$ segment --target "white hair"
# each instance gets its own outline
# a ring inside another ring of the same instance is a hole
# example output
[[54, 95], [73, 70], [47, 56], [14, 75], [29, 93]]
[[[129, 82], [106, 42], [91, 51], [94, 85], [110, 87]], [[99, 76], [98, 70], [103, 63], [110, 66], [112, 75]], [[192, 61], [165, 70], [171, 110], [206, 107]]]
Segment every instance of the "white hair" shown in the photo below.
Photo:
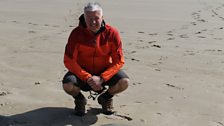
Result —
[[94, 11], [100, 11], [101, 17], [103, 15], [102, 8], [100, 4], [96, 2], [91, 3], [93, 2], [89, 2], [84, 8], [84, 14], [89, 11], [93, 12]]

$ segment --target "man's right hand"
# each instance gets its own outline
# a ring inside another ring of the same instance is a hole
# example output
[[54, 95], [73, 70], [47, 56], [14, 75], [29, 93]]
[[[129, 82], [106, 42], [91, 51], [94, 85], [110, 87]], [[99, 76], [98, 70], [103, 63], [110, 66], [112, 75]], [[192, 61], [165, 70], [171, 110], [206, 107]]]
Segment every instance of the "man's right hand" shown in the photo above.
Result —
[[102, 90], [102, 85], [101, 87], [102, 82], [99, 80], [102, 79], [98, 76], [93, 76], [87, 79], [88, 86], [89, 85], [94, 91], [98, 91]]

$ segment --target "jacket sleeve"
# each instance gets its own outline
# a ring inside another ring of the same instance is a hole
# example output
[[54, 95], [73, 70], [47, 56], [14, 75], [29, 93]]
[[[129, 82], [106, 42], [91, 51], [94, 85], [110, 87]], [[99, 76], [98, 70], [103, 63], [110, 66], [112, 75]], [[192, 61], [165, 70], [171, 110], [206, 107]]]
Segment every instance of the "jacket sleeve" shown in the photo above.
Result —
[[103, 73], [102, 72], [100, 76], [106, 81], [107, 81], [111, 78], [120, 70], [124, 63], [124, 58], [122, 48], [122, 43], [118, 32], [116, 30], [114, 34], [112, 41], [113, 39], [111, 50], [112, 63]]
[[78, 44], [76, 42], [77, 40], [76, 35], [77, 37], [76, 32], [77, 31], [73, 30], [69, 37], [68, 42], [65, 49], [64, 58], [64, 64], [67, 69], [71, 72], [75, 74], [77, 77], [86, 82], [88, 78], [92, 76], [92, 75], [80, 67], [81, 66], [77, 63], [78, 49]]

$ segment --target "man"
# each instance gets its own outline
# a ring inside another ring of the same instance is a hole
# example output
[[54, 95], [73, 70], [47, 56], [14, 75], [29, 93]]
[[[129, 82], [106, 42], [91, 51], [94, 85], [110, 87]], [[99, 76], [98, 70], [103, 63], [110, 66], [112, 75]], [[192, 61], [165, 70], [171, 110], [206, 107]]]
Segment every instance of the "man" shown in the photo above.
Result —
[[112, 114], [113, 110], [112, 99], [114, 95], [123, 91], [128, 87], [129, 80], [127, 75], [121, 70], [120, 70], [124, 63], [124, 59], [122, 51], [122, 46], [120, 38], [118, 31], [104, 22], [103, 17], [103, 12], [101, 6], [97, 3], [88, 3], [84, 8], [84, 14], [80, 16], [79, 21], [80, 19], [79, 26], [74, 29], [71, 33], [69, 37], [68, 42], [66, 46], [64, 57], [64, 63], [69, 72], [64, 76], [63, 81], [63, 88], [65, 92], [74, 97], [75, 101], [75, 114], [79, 116], [84, 116], [85, 112], [86, 99], [80, 90], [87, 91], [92, 90], [99, 93], [103, 90], [106, 85], [109, 86], [108, 90], [101, 94], [98, 98], [98, 103], [102, 106], [103, 114]]

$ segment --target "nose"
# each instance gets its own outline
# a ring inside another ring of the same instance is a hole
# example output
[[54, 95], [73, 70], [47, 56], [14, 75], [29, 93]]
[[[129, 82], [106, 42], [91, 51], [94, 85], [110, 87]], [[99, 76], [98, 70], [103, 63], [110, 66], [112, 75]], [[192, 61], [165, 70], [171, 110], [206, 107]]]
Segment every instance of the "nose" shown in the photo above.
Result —
[[94, 20], [91, 21], [93, 22], [91, 23], [96, 24], [96, 21]]

